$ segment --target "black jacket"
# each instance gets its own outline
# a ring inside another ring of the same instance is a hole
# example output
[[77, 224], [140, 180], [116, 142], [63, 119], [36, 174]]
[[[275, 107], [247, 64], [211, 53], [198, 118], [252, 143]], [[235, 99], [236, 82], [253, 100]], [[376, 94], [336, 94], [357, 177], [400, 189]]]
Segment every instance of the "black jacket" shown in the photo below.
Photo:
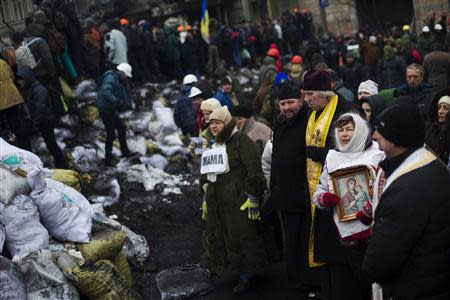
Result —
[[378, 67], [378, 81], [381, 90], [386, 89], [394, 88], [404, 83], [405, 81], [406, 68], [407, 66], [403, 59], [396, 55], [389, 59], [383, 59], [379, 62]]
[[373, 132], [374, 129], [375, 121], [379, 114], [387, 107], [386, 102], [382, 96], [377, 95], [366, 97], [364, 98], [360, 101], [361, 107], [363, 103], [367, 103], [370, 105], [371, 109], [371, 114], [370, 118], [369, 123]]
[[367, 76], [364, 73], [361, 63], [355, 61], [351, 64], [345, 64], [339, 68], [339, 72], [344, 82], [345, 87], [346, 87], [354, 93], [352, 94], [357, 94], [358, 88], [360, 83], [365, 80]]
[[[410, 88], [407, 84], [402, 85], [396, 89], [397, 96], [408, 96], [412, 98], [412, 102], [419, 108], [424, 119], [427, 121], [428, 119], [429, 102], [431, 101], [433, 86], [423, 81], [418, 87], [414, 89]], [[394, 104], [399, 101], [394, 100]]]
[[305, 198], [306, 176], [306, 147], [305, 138], [306, 128], [308, 121], [308, 111], [305, 103], [294, 120], [289, 120], [279, 117], [275, 122], [274, 127], [272, 156], [271, 173], [271, 182], [270, 186], [272, 203], [275, 209], [287, 212], [307, 212], [309, 206]]
[[23, 89], [24, 98], [30, 113], [31, 118], [35, 126], [38, 127], [42, 122], [51, 121], [55, 118], [51, 100], [47, 89], [34, 77], [33, 71], [29, 66], [25, 66], [20, 68], [17, 72], [17, 78], [25, 80], [25, 85]]
[[[362, 267], [363, 272], [369, 280], [380, 283], [383, 287], [384, 293], [394, 299], [431, 299], [438, 300], [450, 299], [450, 203], [449, 199], [450, 191], [450, 171], [438, 160], [437, 160], [425, 166], [412, 171], [400, 177], [391, 184], [383, 194], [376, 210], [373, 229]], [[405, 155], [381, 162], [381, 166], [388, 175], [406, 159]]]

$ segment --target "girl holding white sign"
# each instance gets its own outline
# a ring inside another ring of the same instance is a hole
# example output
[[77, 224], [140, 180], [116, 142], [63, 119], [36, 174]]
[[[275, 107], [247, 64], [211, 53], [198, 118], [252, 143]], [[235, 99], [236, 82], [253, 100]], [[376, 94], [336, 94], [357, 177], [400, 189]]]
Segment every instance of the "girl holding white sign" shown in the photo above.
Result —
[[267, 262], [267, 257], [263, 240], [257, 229], [259, 217], [259, 200], [262, 196], [265, 188], [265, 182], [255, 144], [245, 135], [238, 132], [235, 121], [231, 116], [226, 106], [214, 110], [211, 115], [210, 130], [216, 141], [214, 145], [203, 153], [201, 163], [200, 194], [203, 199], [203, 213], [202, 218], [208, 223], [203, 238], [206, 264], [208, 268], [214, 272], [226, 268], [239, 272], [240, 280], [233, 290], [237, 294], [243, 294], [252, 286], [255, 276], [262, 273]]

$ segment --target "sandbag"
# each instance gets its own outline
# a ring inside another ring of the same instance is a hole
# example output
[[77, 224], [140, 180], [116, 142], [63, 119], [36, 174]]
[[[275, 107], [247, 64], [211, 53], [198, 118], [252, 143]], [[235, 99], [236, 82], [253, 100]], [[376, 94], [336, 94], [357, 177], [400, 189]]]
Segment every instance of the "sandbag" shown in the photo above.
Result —
[[81, 244], [77, 245], [78, 250], [81, 252], [87, 264], [92, 264], [102, 259], [107, 259], [113, 261], [116, 257], [118, 253], [120, 253], [124, 245], [127, 234], [122, 231], [118, 231], [107, 230], [94, 233], [90, 242], [86, 244]]
[[122, 276], [114, 264], [108, 260], [101, 260], [91, 265], [87, 265], [80, 267], [76, 266], [71, 270], [71, 274], [75, 277], [74, 283], [82, 294], [92, 299], [101, 300], [139, 300], [143, 298], [140, 295], [136, 293], [128, 283], [124, 276]]
[[49, 245], [49, 235], [47, 230], [40, 222], [39, 214], [36, 206], [30, 197], [23, 195], [19, 195], [8, 205], [0, 205], [0, 223], [2, 223], [5, 229], [6, 235], [6, 246], [12, 257], [19, 255], [24, 255], [32, 251], [43, 249], [47, 249]]
[[98, 231], [110, 230], [121, 231], [126, 232], [127, 236], [122, 252], [134, 265], [140, 266], [146, 261], [150, 254], [149, 246], [145, 237], [134, 232], [127, 227], [123, 225], [118, 222], [107, 217], [101, 212], [95, 211], [94, 215], [94, 219], [93, 230]]
[[156, 119], [156, 120], [160, 122], [162, 127], [161, 130], [160, 134], [164, 135], [165, 136], [170, 134], [178, 130], [178, 128], [175, 123], [172, 110], [169, 108], [164, 106], [161, 101], [155, 101], [153, 104], [153, 109]]
[[68, 186], [73, 188], [79, 192], [81, 191], [80, 177], [79, 173], [73, 170], [67, 169], [53, 169], [52, 171], [53, 173], [51, 177], [54, 180], [62, 183]]
[[168, 160], [163, 156], [160, 154], [155, 154], [149, 157], [140, 157], [140, 161], [145, 164], [148, 164], [155, 168], [162, 170], [165, 170], [169, 164]]
[[131, 152], [137, 152], [141, 154], [141, 155], [145, 155], [147, 151], [147, 148], [145, 138], [142, 136], [132, 136], [127, 139], [127, 143], [128, 147]]
[[[96, 203], [100, 203], [106, 207], [118, 202], [120, 198], [121, 193], [121, 189], [118, 180], [115, 178], [109, 178], [105, 176], [101, 176], [103, 177], [98, 177], [93, 187], [96, 192], [96, 194], [92, 196], [88, 199], [92, 202]], [[119, 169], [120, 163], [115, 166]], [[98, 193], [104, 195], [96, 195]]]
[[0, 163], [0, 202], [6, 205], [12, 202], [14, 198], [18, 195], [26, 195], [30, 194], [31, 190], [28, 184], [26, 177], [19, 175], [4, 164]]
[[193, 296], [197, 296], [205, 294], [213, 290], [214, 288], [211, 280], [209, 279], [207, 271], [198, 265], [188, 265], [184, 266], [176, 267], [164, 270], [157, 274], [156, 279], [158, 290], [160, 291], [162, 300], [185, 299]]
[[82, 243], [89, 242], [92, 228], [92, 220], [93, 214], [92, 209], [87, 199], [74, 189], [47, 177], [46, 181], [48, 186], [45, 191], [45, 196], [38, 200], [34, 200], [38, 208], [42, 223], [47, 229], [52, 237], [61, 241], [68, 241]]
[[0, 255], [0, 299], [5, 300], [26, 300], [27, 296], [24, 283], [23, 281], [23, 277], [16, 265], [10, 260]]
[[86, 105], [79, 109], [79, 114], [80, 120], [86, 124], [91, 125], [93, 124], [95, 120], [99, 119], [99, 113], [97, 107], [93, 105]]
[[27, 179], [28, 184], [32, 190], [30, 197], [34, 199], [37, 199], [43, 196], [43, 192], [46, 187], [45, 181], [46, 171], [43, 167], [42, 161], [34, 154], [11, 145], [1, 138], [0, 139], [0, 162], [17, 172], [20, 171]]
[[121, 252], [119, 252], [116, 256], [112, 262], [116, 267], [120, 274], [126, 279], [127, 283], [131, 286], [133, 286], [133, 279], [128, 261], [126, 256]]
[[58, 267], [53, 261], [53, 252], [49, 250], [39, 250], [30, 253], [25, 256], [15, 258], [14, 260], [19, 267], [20, 271], [24, 274], [27, 294], [27, 299], [40, 300], [76, 300], [80, 298], [77, 290], [68, 280]]

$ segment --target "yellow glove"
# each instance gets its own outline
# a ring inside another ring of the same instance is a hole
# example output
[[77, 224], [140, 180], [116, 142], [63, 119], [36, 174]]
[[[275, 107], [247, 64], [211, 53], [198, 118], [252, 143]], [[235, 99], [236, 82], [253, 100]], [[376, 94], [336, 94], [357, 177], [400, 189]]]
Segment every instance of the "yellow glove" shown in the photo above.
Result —
[[202, 221], [206, 221], [207, 217], [207, 204], [205, 199], [204, 198], [202, 205]]
[[80, 177], [79, 173], [73, 170], [59, 169], [53, 169], [53, 174], [51, 178], [54, 180], [58, 181], [67, 185], [77, 190], [77, 191], [81, 191], [80, 178]]
[[240, 210], [243, 211], [246, 209], [248, 209], [248, 218], [251, 220], [255, 221], [260, 219], [259, 203], [256, 200], [252, 201], [249, 197], [246, 202], [240, 207]]
[[90, 175], [87, 173], [86, 173], [80, 177], [80, 181], [85, 184], [90, 184], [92, 179]]

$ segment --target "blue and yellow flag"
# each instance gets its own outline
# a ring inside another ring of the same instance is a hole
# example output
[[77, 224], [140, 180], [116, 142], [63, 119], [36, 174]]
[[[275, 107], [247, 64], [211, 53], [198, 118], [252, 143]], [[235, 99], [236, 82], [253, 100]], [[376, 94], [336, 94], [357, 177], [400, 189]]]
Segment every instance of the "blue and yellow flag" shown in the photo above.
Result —
[[210, 40], [209, 29], [209, 14], [207, 8], [207, 1], [205, 0], [203, 0], [202, 7], [201, 26], [200, 26], [202, 38], [203, 38], [205, 42], [209, 44]]

